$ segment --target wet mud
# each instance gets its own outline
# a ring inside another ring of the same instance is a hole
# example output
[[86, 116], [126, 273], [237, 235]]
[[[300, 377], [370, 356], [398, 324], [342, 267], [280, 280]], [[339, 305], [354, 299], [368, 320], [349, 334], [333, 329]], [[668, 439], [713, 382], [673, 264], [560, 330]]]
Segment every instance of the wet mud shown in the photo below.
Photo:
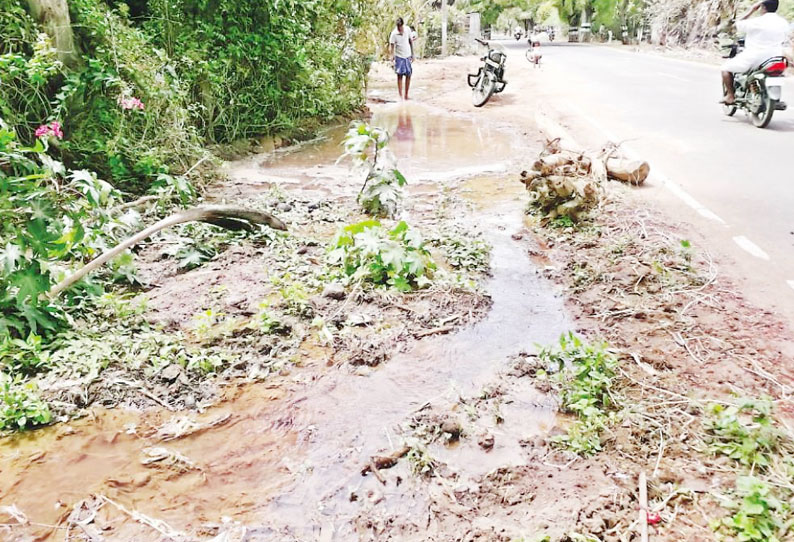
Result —
[[[368, 491], [380, 484], [375, 478], [362, 476], [361, 467], [372, 454], [402, 446], [401, 425], [429, 403], [474, 395], [510, 365], [510, 357], [555, 339], [570, 327], [561, 299], [539, 274], [515, 236], [523, 228], [521, 187], [503, 173], [513, 168], [518, 143], [510, 135], [472, 121], [417, 104], [385, 104], [373, 106], [372, 122], [391, 131], [394, 151], [410, 185], [405, 219], [434, 212], [439, 193], [455, 193], [469, 203], [458, 209], [461, 220], [476, 222], [491, 246], [491, 275], [483, 285], [491, 304], [486, 316], [454, 333], [423, 338], [412, 345], [396, 345], [387, 362], [374, 368], [334, 364], [326, 347], [301, 345], [298, 364], [259, 383], [226, 387], [217, 404], [200, 413], [148, 409], [142, 412], [94, 409], [89, 417], [2, 440], [0, 451], [0, 504], [20, 509], [30, 523], [6, 529], [7, 540], [141, 540], [148, 536], [204, 541], [243, 526], [251, 540], [349, 540], [355, 537], [356, 521]], [[312, 198], [340, 199], [354, 196], [358, 186], [349, 180], [348, 166], [336, 163], [343, 128], [333, 128], [318, 140], [268, 156], [257, 156], [229, 165], [230, 182], [213, 194], [215, 200], [249, 198], [274, 188]], [[508, 461], [520, 461], [518, 439], [548, 431], [554, 424], [554, 405], [536, 406], [525, 389], [510, 400], [511, 423], [491, 428], [498, 436], [488, 462], [463, 447], [449, 451], [462, 468], [483, 473]], [[424, 506], [416, 495], [395, 493], [390, 497], [396, 509]], [[82, 515], [75, 515], [75, 505], [83, 500]], [[169, 439], [168, 427], [177, 428]]]

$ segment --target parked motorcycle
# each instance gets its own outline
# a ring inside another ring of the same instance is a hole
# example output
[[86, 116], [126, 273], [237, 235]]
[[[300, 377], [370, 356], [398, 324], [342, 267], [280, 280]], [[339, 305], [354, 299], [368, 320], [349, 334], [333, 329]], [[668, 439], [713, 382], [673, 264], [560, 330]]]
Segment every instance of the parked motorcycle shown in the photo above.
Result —
[[[775, 111], [782, 111], [787, 109], [787, 104], [782, 101], [782, 83], [781, 78], [788, 66], [787, 59], [781, 56], [768, 59], [758, 67], [741, 74], [735, 74], [734, 81], [735, 104], [723, 104], [723, 112], [728, 116], [733, 116], [739, 108], [745, 110], [749, 115], [754, 126], [764, 128], [768, 126]], [[721, 45], [726, 53], [723, 57], [732, 58], [744, 48], [744, 39], [727, 44], [723, 41]], [[728, 89], [723, 88], [723, 96]]]
[[480, 59], [485, 63], [479, 70], [477, 74], [468, 74], [468, 83], [472, 90], [472, 102], [475, 107], [483, 107], [494, 93], [499, 93], [503, 91], [507, 83], [504, 78], [504, 74], [506, 59], [506, 55], [503, 48], [497, 45], [498, 49], [490, 46], [488, 42], [480, 39], [476, 39], [477, 42], [488, 48], [487, 54]]

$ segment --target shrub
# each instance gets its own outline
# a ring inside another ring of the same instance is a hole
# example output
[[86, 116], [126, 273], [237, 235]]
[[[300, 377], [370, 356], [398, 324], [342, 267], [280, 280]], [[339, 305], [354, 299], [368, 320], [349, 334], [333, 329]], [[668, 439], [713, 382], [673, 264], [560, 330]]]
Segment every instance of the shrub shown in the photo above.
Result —
[[48, 406], [37, 396], [35, 384], [30, 382], [24, 383], [0, 371], [0, 431], [15, 430], [47, 424], [52, 419]]
[[404, 222], [398, 223], [396, 227], [390, 230], [384, 229], [378, 221], [370, 220], [345, 227], [338, 232], [332, 244], [328, 259], [330, 264], [341, 268], [341, 276], [353, 282], [369, 282], [377, 285], [390, 286], [404, 292], [423, 287], [431, 283], [432, 274], [436, 267], [419, 233], [412, 229]]

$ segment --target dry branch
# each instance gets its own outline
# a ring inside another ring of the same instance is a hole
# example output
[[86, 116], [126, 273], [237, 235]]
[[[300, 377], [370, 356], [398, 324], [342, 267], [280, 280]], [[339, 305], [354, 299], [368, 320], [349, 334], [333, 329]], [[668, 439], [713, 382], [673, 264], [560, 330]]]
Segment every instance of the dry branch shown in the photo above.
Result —
[[183, 223], [196, 221], [205, 222], [229, 229], [240, 230], [252, 230], [255, 225], [267, 225], [274, 229], [285, 231], [287, 226], [276, 217], [266, 212], [253, 210], [235, 206], [214, 205], [198, 207], [182, 211], [165, 218], [126, 240], [115, 247], [106, 251], [101, 255], [53, 287], [49, 293], [49, 297], [53, 299], [87, 275], [115, 258], [126, 250], [133, 247], [163, 229]]

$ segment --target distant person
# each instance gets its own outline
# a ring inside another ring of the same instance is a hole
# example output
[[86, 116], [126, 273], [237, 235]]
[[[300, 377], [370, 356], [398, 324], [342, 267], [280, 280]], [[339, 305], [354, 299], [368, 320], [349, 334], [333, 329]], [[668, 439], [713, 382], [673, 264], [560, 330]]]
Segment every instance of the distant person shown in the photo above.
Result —
[[[396, 21], [396, 28], [391, 32], [389, 40], [389, 49], [397, 79], [398, 92], [401, 99], [408, 100], [412, 73], [413, 49], [414, 34], [410, 27], [404, 24], [403, 20], [400, 16]], [[406, 80], [403, 88], [403, 78]]]
[[[788, 40], [789, 24], [785, 19], [776, 14], [780, 0], [764, 0], [755, 4], [736, 24], [738, 31], [746, 34], [744, 51], [724, 63], [722, 67], [722, 78], [725, 89], [725, 95], [721, 103], [732, 106], [735, 102], [734, 81], [734, 74], [746, 72], [757, 67], [769, 58], [784, 55], [784, 43]], [[750, 18], [755, 12], [759, 12], [761, 16]]]

